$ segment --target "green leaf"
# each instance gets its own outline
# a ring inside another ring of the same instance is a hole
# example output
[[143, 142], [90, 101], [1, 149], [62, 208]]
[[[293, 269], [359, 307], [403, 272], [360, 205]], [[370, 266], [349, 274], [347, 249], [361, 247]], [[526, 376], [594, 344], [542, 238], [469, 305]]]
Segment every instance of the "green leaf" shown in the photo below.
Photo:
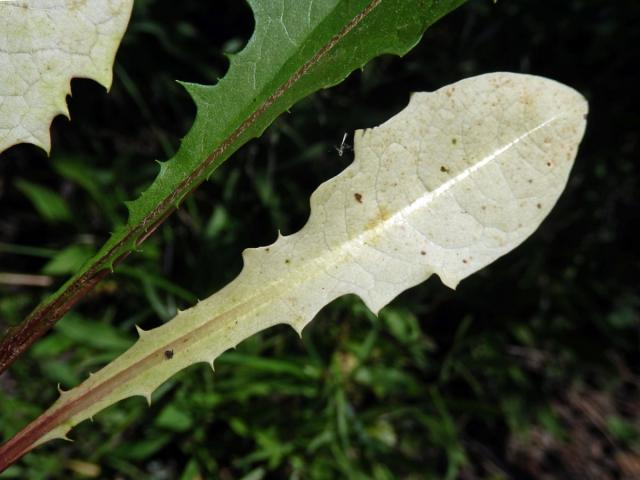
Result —
[[72, 245], [68, 247], [56, 253], [56, 254], [42, 269], [42, 274], [53, 275], [63, 275], [73, 273], [82, 267], [85, 261], [92, 256], [95, 250], [91, 247], [86, 245]]
[[176, 432], [181, 432], [189, 430], [193, 424], [193, 420], [188, 413], [179, 409], [176, 405], [168, 404], [161, 412], [154, 422], [158, 426]]
[[[229, 55], [230, 65], [227, 75], [215, 86], [183, 83], [197, 105], [197, 114], [193, 125], [173, 159], [160, 164], [160, 170], [155, 180], [140, 198], [128, 204], [130, 215], [126, 226], [118, 228], [90, 262], [29, 315], [22, 325], [11, 331], [0, 347], [0, 373], [26, 348], [23, 342], [18, 349], [12, 338], [26, 336], [33, 342], [99, 278], [112, 270], [115, 264], [127, 256], [161, 224], [190, 192], [211, 175], [214, 170], [247, 141], [258, 136], [280, 115], [301, 99], [316, 91], [335, 85], [376, 56], [383, 54], [403, 55], [417, 43], [426, 29], [441, 17], [462, 4], [463, 0], [249, 0], [255, 19], [255, 31], [244, 50], [237, 54]], [[11, 342], [12, 348], [2, 349]]]
[[69, 208], [65, 200], [57, 193], [47, 188], [23, 179], [17, 179], [15, 182], [16, 187], [27, 197], [42, 217], [49, 222], [56, 222], [71, 221], [73, 217]]
[[289, 361], [280, 359], [272, 359], [234, 352], [227, 352], [224, 356], [220, 358], [219, 364], [224, 365], [233, 365], [252, 368], [265, 374], [269, 374], [281, 376], [288, 375], [296, 377], [305, 380], [317, 378], [319, 376], [319, 372], [308, 368], [293, 361]]
[[418, 320], [414, 314], [408, 310], [386, 309], [380, 312], [380, 317], [388, 327], [393, 336], [403, 343], [409, 343], [422, 338], [422, 332], [421, 332]]
[[171, 442], [172, 437], [170, 433], [163, 433], [148, 439], [143, 440], [117, 448], [116, 453], [123, 458], [134, 460], [144, 460], [160, 450]]
[[195, 480], [199, 479], [204, 478], [201, 474], [198, 466], [198, 462], [192, 458], [187, 464], [182, 473], [179, 480]]
[[56, 326], [56, 330], [65, 336], [79, 343], [85, 344], [99, 350], [114, 351], [119, 351], [130, 346], [132, 342], [130, 338], [112, 326], [103, 322], [87, 319], [77, 314], [70, 313], [63, 318]]
[[617, 439], [623, 442], [628, 442], [637, 441], [640, 436], [640, 433], [632, 421], [618, 416], [611, 415], [606, 418], [607, 427], [610, 433]]
[[110, 221], [113, 226], [121, 225], [123, 222], [116, 212], [114, 208], [115, 203], [113, 197], [105, 193], [102, 186], [105, 182], [113, 176], [112, 172], [97, 170], [92, 166], [88, 165], [84, 159], [66, 158], [56, 158], [52, 163], [53, 167], [59, 175], [82, 187], [92, 198], [96, 203], [101, 211]]

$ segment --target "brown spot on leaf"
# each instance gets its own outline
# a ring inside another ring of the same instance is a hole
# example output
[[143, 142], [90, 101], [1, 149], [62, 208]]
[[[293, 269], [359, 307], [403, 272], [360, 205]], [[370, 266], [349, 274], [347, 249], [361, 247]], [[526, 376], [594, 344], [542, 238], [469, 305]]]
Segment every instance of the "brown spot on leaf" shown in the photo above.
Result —
[[376, 227], [378, 225], [387, 220], [390, 216], [389, 212], [385, 209], [384, 208], [380, 208], [376, 216], [368, 221], [365, 227], [367, 229], [372, 229]]
[[423, 250], [419, 253], [423, 256], [427, 255], [426, 254], [426, 251]]
[[67, 0], [67, 2], [66, 2], [68, 10], [73, 11], [79, 10], [84, 7], [85, 7], [86, 3], [87, 3], [86, 0]]

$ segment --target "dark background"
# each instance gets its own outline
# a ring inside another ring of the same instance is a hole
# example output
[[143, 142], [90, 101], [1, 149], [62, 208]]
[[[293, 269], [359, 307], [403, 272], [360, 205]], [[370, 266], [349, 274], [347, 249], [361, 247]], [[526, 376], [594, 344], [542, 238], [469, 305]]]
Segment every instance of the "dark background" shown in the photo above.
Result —
[[[263, 137], [245, 146], [184, 204], [149, 241], [0, 379], [0, 434], [6, 439], [49, 405], [56, 397], [55, 383], [71, 388], [134, 341], [134, 324], [150, 329], [231, 280], [239, 270], [242, 249], [273, 242], [278, 229], [291, 234], [307, 221], [309, 193], [352, 161], [336, 152], [345, 131], [377, 125], [406, 106], [410, 92], [433, 90], [467, 76], [504, 69], [553, 77], [581, 91], [591, 101], [588, 129], [565, 193], [543, 226], [518, 249], [463, 282], [454, 293], [435, 278], [401, 295], [375, 319], [357, 298], [345, 297], [325, 308], [299, 339], [289, 328], [276, 328], [250, 339], [217, 360], [215, 377], [207, 366], [193, 366], [160, 388], [150, 409], [139, 397], [122, 402], [73, 430], [74, 444], [56, 442], [34, 451], [2, 478], [206, 478], [605, 479], [640, 478], [639, 259], [636, 232], [640, 217], [638, 161], [640, 2], [568, 0], [562, 2], [473, 0], [429, 29], [421, 43], [403, 59], [382, 56], [338, 86], [305, 99], [276, 121]], [[122, 202], [138, 195], [157, 173], [154, 159], [168, 159], [191, 123], [195, 108], [175, 79], [212, 84], [228, 67], [222, 51], [238, 51], [254, 30], [251, 12], [242, 1], [137, 0], [132, 21], [119, 53], [111, 95], [90, 80], [73, 80], [72, 123], [61, 117], [54, 121], [52, 158], [31, 146], [15, 146], [0, 157], [0, 272], [42, 275], [45, 283], [59, 284], [126, 219]], [[0, 284], [0, 324], [17, 323], [47, 292], [4, 275]]]

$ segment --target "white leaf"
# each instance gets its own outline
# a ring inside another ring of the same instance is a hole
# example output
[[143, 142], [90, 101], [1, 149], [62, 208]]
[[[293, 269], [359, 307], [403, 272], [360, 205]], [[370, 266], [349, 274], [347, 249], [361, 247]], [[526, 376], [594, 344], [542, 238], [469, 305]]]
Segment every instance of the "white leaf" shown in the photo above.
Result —
[[339, 296], [355, 292], [376, 312], [403, 291], [436, 274], [450, 287], [517, 246], [537, 228], [564, 188], [586, 124], [587, 103], [580, 94], [565, 86], [545, 78], [507, 73], [495, 73], [467, 79], [432, 93], [415, 93], [406, 109], [377, 128], [355, 132], [355, 162], [338, 176], [320, 186], [311, 199], [311, 217], [303, 229], [294, 235], [279, 238], [272, 246], [244, 251], [245, 268], [231, 284], [161, 327], [140, 334], [140, 340], [123, 355], [72, 390], [63, 393], [57, 402], [28, 428], [38, 429], [38, 421], [55, 423], [41, 441], [65, 435], [69, 428], [118, 400], [137, 394], [150, 398], [151, 392], [176, 372], [198, 361], [212, 364], [216, 357], [252, 334], [276, 324], [289, 323], [299, 332], [323, 306]]
[[127, 26], [134, 0], [0, 0], [0, 152], [18, 143], [30, 143], [40, 146], [48, 152], [50, 148], [49, 126], [57, 114], [69, 115], [65, 97], [70, 93], [70, 80], [75, 77], [93, 78], [108, 89], [112, 81], [112, 66], [117, 48]]

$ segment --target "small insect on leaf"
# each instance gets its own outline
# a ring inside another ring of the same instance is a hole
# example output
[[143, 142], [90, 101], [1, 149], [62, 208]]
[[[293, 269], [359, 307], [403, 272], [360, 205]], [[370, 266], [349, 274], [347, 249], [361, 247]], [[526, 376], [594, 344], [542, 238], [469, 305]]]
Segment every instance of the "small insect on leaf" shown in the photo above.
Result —
[[173, 350], [166, 350], [164, 353], [165, 358], [168, 360], [172, 359], [174, 355], [174, 354]]
[[341, 143], [339, 147], [335, 147], [338, 154], [341, 158], [344, 155], [345, 151], [351, 150], [352, 146], [345, 142], [348, 136], [348, 133], [344, 133]]

